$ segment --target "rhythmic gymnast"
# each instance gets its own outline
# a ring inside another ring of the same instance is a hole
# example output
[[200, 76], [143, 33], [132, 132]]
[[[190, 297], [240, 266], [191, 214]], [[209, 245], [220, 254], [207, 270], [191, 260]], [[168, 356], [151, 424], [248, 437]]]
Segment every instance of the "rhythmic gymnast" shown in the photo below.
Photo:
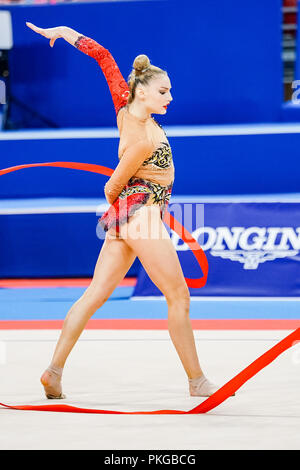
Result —
[[125, 276], [137, 256], [152, 281], [164, 295], [168, 306], [168, 331], [188, 378], [189, 392], [191, 396], [210, 396], [219, 388], [210, 382], [204, 374], [199, 364], [192, 327], [189, 316], [190, 302], [190, 295], [175, 248], [163, 223], [163, 217], [171, 196], [175, 173], [171, 149], [164, 130], [151, 115], [152, 113], [164, 115], [167, 111], [167, 107], [173, 99], [171, 93], [171, 83], [167, 72], [151, 64], [149, 58], [142, 54], [136, 57], [133, 63], [133, 68], [126, 83], [111, 53], [95, 41], [66, 26], [43, 29], [27, 22], [27, 26], [49, 40], [52, 48], [57, 38], [62, 38], [76, 48], [96, 60], [101, 68], [106, 79], [112, 96], [120, 138], [119, 145], [119, 162], [112, 175], [104, 187], [104, 194], [110, 206], [98, 221], [106, 234], [94, 271], [92, 281], [81, 297], [76, 301], [67, 314], [50, 364], [41, 377], [47, 399], [64, 399], [61, 382], [63, 370], [66, 360], [88, 321], [92, 316], [107, 300]]

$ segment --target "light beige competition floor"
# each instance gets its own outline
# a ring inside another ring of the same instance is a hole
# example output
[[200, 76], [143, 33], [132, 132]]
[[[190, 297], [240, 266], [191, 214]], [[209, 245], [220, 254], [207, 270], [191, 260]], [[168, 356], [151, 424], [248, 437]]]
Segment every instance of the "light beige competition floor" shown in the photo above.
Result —
[[[300, 342], [283, 354], [239, 389], [238, 393], [207, 414], [193, 415], [101, 415], [24, 411], [0, 409], [0, 449], [164, 449], [300, 449]], [[64, 372], [63, 387], [68, 399], [56, 403], [65, 403], [80, 407], [126, 411], [143, 411], [165, 409], [189, 410], [205, 399], [189, 396], [186, 376], [167, 331], [139, 331], [85, 330], [70, 356]], [[49, 363], [59, 331], [55, 330], [36, 331], [30, 330], [23, 331], [1, 330], [0, 335], [0, 362], [1, 384], [0, 401], [10, 405], [39, 404], [53, 404], [57, 402], [45, 400], [39, 380], [42, 371]], [[267, 350], [290, 333], [290, 331], [224, 331], [195, 331], [196, 342], [202, 367], [207, 376], [221, 386]]]

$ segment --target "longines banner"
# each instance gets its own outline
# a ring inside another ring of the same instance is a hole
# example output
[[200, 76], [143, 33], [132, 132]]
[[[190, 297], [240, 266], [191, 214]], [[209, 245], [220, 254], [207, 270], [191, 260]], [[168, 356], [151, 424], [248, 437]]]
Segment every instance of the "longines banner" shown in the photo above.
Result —
[[[208, 203], [202, 204], [170, 203], [169, 210], [175, 218], [180, 219], [180, 214], [184, 214], [180, 220], [190, 232], [204, 251], [208, 261], [209, 269], [207, 282], [205, 286], [198, 289], [190, 288], [190, 295], [198, 296], [300, 296], [300, 203]], [[201, 276], [201, 271], [190, 248], [181, 240], [177, 234], [169, 230], [170, 236], [178, 255], [185, 277], [196, 278]], [[162, 292], [154, 285], [143, 268], [141, 268], [133, 296], [161, 296]]]

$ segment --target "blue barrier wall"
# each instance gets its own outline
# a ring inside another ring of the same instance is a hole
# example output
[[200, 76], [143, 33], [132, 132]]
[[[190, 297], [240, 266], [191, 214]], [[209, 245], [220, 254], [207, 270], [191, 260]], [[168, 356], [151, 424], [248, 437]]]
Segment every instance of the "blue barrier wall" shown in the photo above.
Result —
[[[104, 237], [98, 238], [96, 234], [97, 220], [101, 214], [79, 212], [75, 208], [73, 213], [64, 212], [60, 213], [54, 213], [63, 203], [67, 206], [76, 206], [75, 200], [64, 202], [56, 199], [46, 202], [41, 200], [26, 203], [18, 201], [13, 207], [23, 208], [24, 212], [15, 213], [3, 214], [4, 206], [9, 210], [11, 206], [7, 201], [0, 201], [0, 278], [37, 277], [92, 277], [96, 262], [103, 243]], [[126, 276], [136, 276], [141, 266], [140, 261], [136, 258]], [[30, 213], [30, 207], [41, 210], [41, 213]], [[44, 206], [50, 206], [54, 209], [52, 213]]]
[[[289, 132], [282, 124], [273, 128], [274, 134], [255, 134], [255, 132], [263, 132], [264, 126], [256, 126], [252, 131], [254, 135], [246, 135], [246, 132], [251, 132], [251, 126], [244, 126], [245, 136], [240, 128], [241, 135], [204, 135], [185, 137], [172, 137], [176, 128], [165, 128], [172, 150], [175, 169], [175, 178], [173, 193], [183, 195], [242, 194], [300, 192], [300, 127]], [[35, 135], [35, 140], [1, 140], [10, 134], [5, 132], [0, 138], [1, 168], [11, 167], [18, 164], [57, 161], [68, 161], [94, 163], [114, 169], [118, 162], [118, 138], [60, 138], [39, 140], [40, 131], [28, 133], [24, 131], [23, 135]], [[103, 187], [109, 177], [75, 170], [48, 167], [46, 168], [31, 168], [0, 176], [0, 198], [57, 197], [104, 197]], [[239, 130], [230, 126], [208, 128], [207, 133], [213, 131], [225, 134], [231, 130], [236, 132]], [[192, 128], [181, 128], [183, 132], [191, 132]], [[50, 136], [51, 132], [45, 133]]]
[[[238, 0], [180, 1], [108, 2], [93, 4], [84, 4], [1, 7], [12, 12], [15, 46], [10, 55], [12, 90], [16, 97], [60, 127], [115, 126], [115, 116], [112, 102], [104, 76], [95, 61], [76, 50], [60, 38], [52, 49], [48, 46], [48, 40], [34, 33], [24, 23], [29, 21], [43, 27], [66, 25], [93, 38], [110, 50], [117, 62], [123, 75], [127, 79], [134, 59], [138, 54], [145, 53], [150, 57], [152, 63], [166, 69], [170, 76], [174, 100], [167, 113], [161, 120], [163, 124], [187, 124], [279, 121], [282, 100], [281, 19], [281, 0]], [[21, 120], [20, 110], [14, 105], [12, 117], [17, 121]], [[39, 127], [39, 121], [28, 119], [28, 127]]]

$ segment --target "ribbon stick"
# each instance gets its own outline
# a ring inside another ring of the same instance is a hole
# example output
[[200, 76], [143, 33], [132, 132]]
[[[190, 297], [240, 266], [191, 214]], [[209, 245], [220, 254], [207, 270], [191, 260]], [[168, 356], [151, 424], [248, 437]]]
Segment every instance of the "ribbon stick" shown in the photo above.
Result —
[[212, 410], [222, 403], [242, 386], [242, 385], [276, 359], [277, 357], [296, 343], [300, 341], [300, 328], [298, 328], [262, 355], [223, 386], [199, 405], [189, 411], [175, 410], [142, 411], [130, 412], [83, 408], [63, 404], [45, 405], [22, 405], [14, 406], [1, 403], [0, 404], [3, 407], [16, 410], [22, 410], [60, 412], [80, 413], [103, 414], [137, 414], [141, 415], [164, 414], [202, 414]]
[[[195, 288], [204, 287], [207, 281], [208, 269], [208, 263], [204, 252], [201, 247], [188, 231], [188, 230], [179, 223], [167, 210], [164, 217], [164, 222], [182, 238], [182, 240], [188, 244], [196, 259], [201, 269], [203, 276], [200, 278], [195, 279], [185, 278], [188, 287]], [[75, 162], [44, 162], [46, 163], [24, 164], [11, 167], [0, 170], [0, 176], [22, 169], [34, 167], [41, 167], [45, 166], [75, 169], [110, 176], [112, 175], [114, 170], [110, 168], [101, 165]]]

